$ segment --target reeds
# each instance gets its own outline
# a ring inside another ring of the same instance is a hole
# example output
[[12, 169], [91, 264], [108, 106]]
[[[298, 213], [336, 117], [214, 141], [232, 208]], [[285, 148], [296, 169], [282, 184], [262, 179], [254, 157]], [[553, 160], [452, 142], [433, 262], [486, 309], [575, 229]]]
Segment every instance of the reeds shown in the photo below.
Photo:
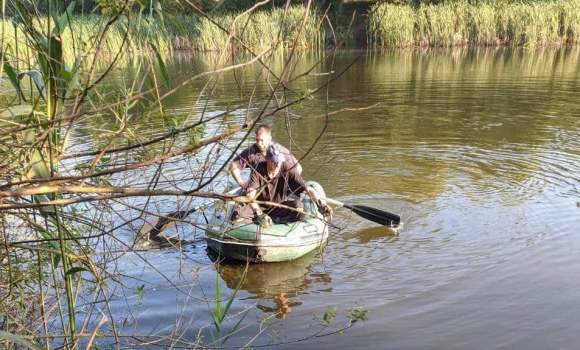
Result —
[[[133, 19], [121, 18], [111, 26], [109, 32], [99, 49], [106, 53], [113, 53], [121, 50], [134, 53], [149, 49], [149, 44], [154, 43], [160, 51], [171, 51], [171, 35], [162, 22], [143, 19]], [[108, 18], [97, 15], [91, 15], [82, 17], [76, 17], [71, 20], [68, 29], [62, 33], [62, 40], [74, 44], [63, 47], [63, 53], [65, 57], [74, 57], [78, 55], [89, 56], [91, 48], [97, 47], [99, 38], [94, 34], [101, 32], [106, 24]], [[5, 20], [2, 24], [7, 31], [5, 37], [6, 54], [11, 57], [30, 57], [30, 48], [27, 44], [27, 40], [21, 28], [13, 26], [13, 21]], [[47, 18], [40, 17], [36, 19], [38, 28], [47, 28]]]
[[578, 43], [580, 38], [580, 0], [569, 1], [523, 2], [493, 1], [484, 1], [472, 5], [466, 1], [448, 2], [442, 4], [422, 6], [418, 9], [382, 3], [372, 8], [369, 16], [368, 31], [369, 44], [378, 47], [395, 47], [400, 48], [412, 46], [447, 47], [471, 44], [478, 45], [502, 45], [519, 46], [554, 45]]
[[414, 40], [415, 12], [411, 7], [405, 6], [378, 6], [369, 18], [367, 36], [367, 40], [378, 46], [385, 47], [402, 47], [411, 46]]
[[[254, 49], [264, 49], [270, 47], [273, 43], [277, 43], [279, 48], [287, 49], [293, 47], [302, 48], [323, 47], [326, 33], [318, 25], [322, 19], [319, 13], [311, 11], [307, 14], [304, 6], [292, 6], [286, 11], [279, 9], [268, 11], [260, 11], [255, 13], [241, 15], [223, 15], [213, 19], [214, 23], [208, 19], [202, 18], [199, 23], [193, 30], [195, 34], [190, 39], [190, 45], [194, 50], [205, 51], [216, 51], [228, 47], [235, 49], [239, 48], [242, 41], [245, 46]], [[230, 38], [229, 33], [233, 34], [234, 38]], [[299, 35], [300, 30], [303, 34]], [[306, 20], [303, 26], [305, 16]]]
[[[243, 46], [253, 49], [266, 49], [276, 42], [279, 48], [286, 49], [296, 46], [298, 48], [320, 48], [325, 45], [326, 33], [323, 27], [319, 26], [321, 15], [315, 11], [306, 12], [306, 8], [302, 6], [294, 6], [285, 11], [281, 9], [262, 11], [244, 15], [236, 20], [237, 15], [221, 15], [211, 20], [197, 16], [177, 16], [174, 22], [164, 21], [155, 17], [140, 16], [128, 19], [124, 17], [114, 23], [100, 48], [104, 52], [110, 53], [122, 51], [132, 53], [139, 53], [150, 49], [150, 44], [154, 44], [159, 51], [170, 52], [175, 49], [185, 49], [203, 51], [216, 51], [228, 47], [234, 50]], [[100, 32], [106, 24], [107, 18], [99, 15], [91, 15], [80, 17], [74, 17], [70, 23], [70, 29], [63, 33], [64, 41], [77, 43], [63, 48], [65, 57], [74, 57], [78, 54], [86, 55], [85, 48], [96, 47], [98, 38], [93, 34]], [[20, 28], [13, 26], [11, 20], [5, 20], [2, 24], [6, 30], [5, 38], [8, 55], [14, 57], [28, 57], [26, 39]], [[38, 28], [46, 28], [46, 18], [38, 18]], [[228, 37], [231, 32], [234, 38]]]

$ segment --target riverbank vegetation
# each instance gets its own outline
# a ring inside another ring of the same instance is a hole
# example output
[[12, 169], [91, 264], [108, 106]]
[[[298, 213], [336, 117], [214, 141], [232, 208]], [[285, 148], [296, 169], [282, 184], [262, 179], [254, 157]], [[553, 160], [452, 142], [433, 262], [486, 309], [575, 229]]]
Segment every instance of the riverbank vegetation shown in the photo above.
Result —
[[499, 45], [522, 46], [574, 44], [580, 42], [580, 0], [569, 1], [450, 1], [435, 5], [431, 4], [417, 7], [396, 5], [384, 3], [378, 4], [371, 10], [368, 25], [368, 43], [376, 47], [400, 48], [417, 47], [443, 47], [473, 45], [495, 46]]
[[[300, 6], [294, 6], [287, 9], [278, 8], [273, 10], [220, 15], [214, 18], [195, 15], [185, 16], [181, 15], [165, 18], [158, 16], [153, 17], [145, 16], [121, 17], [112, 24], [108, 24], [107, 17], [95, 14], [71, 17], [69, 25], [71, 29], [62, 34], [67, 42], [76, 43], [63, 48], [66, 57], [75, 57], [79, 50], [82, 53], [98, 44], [102, 51], [110, 53], [118, 52], [122, 48], [129, 53], [138, 53], [149, 50], [152, 43], [160, 52], [170, 52], [174, 50], [217, 51], [227, 48], [239, 51], [248, 48], [259, 51], [267, 49], [273, 44], [280, 49], [287, 49], [294, 47], [303, 49], [323, 47], [326, 41], [326, 27], [319, 12]], [[22, 57], [27, 57], [29, 48], [26, 44], [26, 36], [17, 19], [4, 19], [6, 54]], [[108, 34], [102, 43], [96, 43], [95, 30], [103, 30], [107, 28]], [[48, 17], [36, 17], [33, 24], [40, 28], [47, 28]], [[230, 33], [236, 33], [233, 41]]]
[[[123, 17], [111, 24], [105, 41], [98, 43], [104, 52], [118, 52], [122, 46], [127, 53], [137, 53], [149, 50], [152, 43], [160, 52], [171, 52], [175, 50], [202, 51], [216, 51], [227, 48], [239, 51], [241, 41], [246, 48], [259, 52], [275, 41], [277, 49], [286, 50], [292, 47], [303, 49], [320, 49], [337, 46], [366, 45], [379, 48], [443, 47], [473, 45], [494, 46], [498, 45], [521, 46], [574, 44], [580, 42], [580, 0], [560, 1], [538, 1], [484, 0], [480, 1], [458, 0], [459, 1], [432, 2], [403, 1], [385, 2], [353, 1], [343, 3], [339, 1], [317, 2], [318, 6], [306, 7], [301, 1], [288, 6], [266, 4], [245, 12], [251, 5], [241, 2], [234, 6], [223, 4], [210, 16], [205, 13], [196, 13], [193, 8], [184, 3], [179, 7], [172, 2], [165, 4], [166, 11], [150, 12], [148, 8], [141, 9], [139, 16]], [[76, 44], [63, 48], [67, 57], [75, 57], [73, 51], [95, 46], [93, 32], [108, 25], [106, 16], [82, 9], [82, 14], [71, 17], [66, 40], [70, 42], [73, 32]], [[16, 56], [25, 57], [27, 48], [16, 16], [3, 20], [5, 46], [8, 54], [18, 51]], [[47, 17], [38, 17], [36, 25], [41, 28], [46, 27]], [[235, 40], [230, 40], [229, 33], [236, 33]], [[327, 23], [332, 23], [331, 30], [327, 30]]]

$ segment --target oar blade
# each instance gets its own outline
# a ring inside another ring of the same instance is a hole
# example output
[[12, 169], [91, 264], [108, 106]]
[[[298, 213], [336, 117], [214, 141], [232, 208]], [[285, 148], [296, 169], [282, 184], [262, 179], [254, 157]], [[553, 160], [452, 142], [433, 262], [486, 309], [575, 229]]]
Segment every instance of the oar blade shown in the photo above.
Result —
[[385, 211], [370, 207], [361, 205], [344, 205], [358, 215], [364, 218], [379, 224], [386, 226], [395, 226], [399, 225], [400, 221], [400, 216], [395, 214], [390, 213]]
[[[189, 215], [193, 213], [201, 207], [196, 207], [186, 210], [181, 210], [175, 211], [166, 215], [151, 223], [145, 223], [139, 232], [140, 232], [141, 236], [150, 238], [158, 235], [169, 228], [173, 227], [176, 223], [184, 219]], [[241, 193], [242, 189], [237, 187], [225, 193], [226, 195], [230, 195], [238, 193]]]
[[178, 221], [182, 220], [190, 214], [196, 211], [198, 208], [192, 208], [194, 209], [177, 211], [168, 214], [164, 217], [161, 217], [156, 223], [150, 224], [150, 228], [147, 230], [142, 230], [141, 234], [149, 238], [155, 237], [172, 226]]

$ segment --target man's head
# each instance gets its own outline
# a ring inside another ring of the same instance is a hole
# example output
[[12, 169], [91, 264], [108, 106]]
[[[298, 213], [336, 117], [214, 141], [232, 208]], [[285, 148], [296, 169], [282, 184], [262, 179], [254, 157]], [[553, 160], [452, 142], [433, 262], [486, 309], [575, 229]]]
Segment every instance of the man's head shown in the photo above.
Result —
[[285, 157], [283, 153], [282, 154], [282, 149], [280, 145], [276, 143], [272, 143], [269, 147], [266, 154], [267, 159], [271, 162], [277, 164], [282, 163], [285, 161]]
[[256, 145], [260, 151], [261, 153], [265, 153], [272, 142], [271, 130], [269, 126], [265, 125], [261, 125], [257, 127], [255, 141], [256, 139]]
[[282, 165], [285, 161], [285, 157], [279, 144], [273, 143], [268, 149], [266, 155], [267, 162], [266, 162], [268, 173], [268, 178], [274, 178], [278, 177], [282, 169]]

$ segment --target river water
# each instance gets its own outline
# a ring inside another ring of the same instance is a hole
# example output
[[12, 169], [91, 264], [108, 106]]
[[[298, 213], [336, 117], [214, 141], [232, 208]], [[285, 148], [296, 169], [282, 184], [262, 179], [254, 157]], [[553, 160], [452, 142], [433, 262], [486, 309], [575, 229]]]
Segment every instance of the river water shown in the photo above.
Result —
[[[352, 63], [349, 69], [325, 91], [265, 121], [273, 126], [275, 138], [290, 148], [303, 164], [305, 178], [321, 182], [329, 197], [346, 203], [367, 205], [401, 215], [403, 223], [398, 230], [381, 227], [342, 208], [337, 208], [330, 238], [326, 247], [294, 262], [251, 266], [222, 327], [239, 331], [222, 345], [226, 346], [278, 344], [277, 349], [311, 348], [324, 349], [573, 349], [579, 344], [578, 323], [580, 319], [580, 239], [576, 238], [580, 228], [580, 112], [577, 93], [580, 87], [580, 49], [476, 49], [388, 52], [345, 51], [319, 65], [321, 71], [333, 69], [337, 74]], [[244, 265], [214, 265], [202, 241], [191, 247], [139, 253], [120, 262], [126, 284], [125, 295], [145, 284], [144, 297], [112, 304], [126, 334], [180, 334], [173, 345], [188, 347], [200, 337], [206, 345], [218, 336], [205, 300], [230, 296], [243, 273]], [[228, 103], [244, 100], [238, 86], [254, 82], [254, 71], [249, 69], [224, 77], [209, 108], [223, 111]], [[172, 75], [206, 69], [196, 57], [177, 58], [167, 65]], [[368, 310], [367, 319], [340, 333], [323, 336], [348, 323], [349, 310]], [[171, 106], [186, 108], [194, 103], [197, 93], [177, 95]], [[314, 63], [322, 54], [303, 54], [296, 61], [296, 72]], [[326, 76], [315, 76], [293, 89], [307, 89], [326, 80]], [[323, 137], [309, 154], [307, 149], [321, 132]], [[325, 328], [319, 324], [332, 314], [336, 316]], [[342, 111], [326, 118], [327, 111]]]

